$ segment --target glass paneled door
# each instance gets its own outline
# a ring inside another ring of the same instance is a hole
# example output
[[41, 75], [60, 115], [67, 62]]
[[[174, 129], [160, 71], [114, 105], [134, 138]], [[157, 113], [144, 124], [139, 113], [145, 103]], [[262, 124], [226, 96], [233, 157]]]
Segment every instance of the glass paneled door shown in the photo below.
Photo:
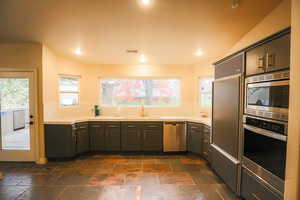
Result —
[[0, 120], [0, 161], [34, 161], [35, 159], [34, 147], [35, 147], [34, 127], [35, 101], [34, 103], [35, 96], [34, 87], [33, 72], [0, 72], [0, 113], [1, 111]]

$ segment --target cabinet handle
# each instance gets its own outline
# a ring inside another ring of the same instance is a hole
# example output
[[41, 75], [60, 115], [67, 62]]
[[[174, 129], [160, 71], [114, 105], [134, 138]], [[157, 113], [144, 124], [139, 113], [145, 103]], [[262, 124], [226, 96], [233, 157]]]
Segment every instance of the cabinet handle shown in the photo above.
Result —
[[275, 54], [271, 54], [267, 53], [267, 67], [274, 67], [275, 65]]
[[257, 196], [255, 193], [251, 193], [252, 196], [257, 200], [262, 200], [258, 197]]
[[107, 127], [112, 128], [117, 128], [119, 126], [114, 125], [110, 125]]
[[266, 58], [265, 56], [259, 56], [258, 59], [258, 68], [264, 70], [265, 70], [266, 62], [265, 64]]
[[152, 128], [156, 128], [158, 126], [154, 125], [150, 125], [147, 127]]
[[126, 126], [129, 128], [135, 128], [137, 126], [131, 125]]

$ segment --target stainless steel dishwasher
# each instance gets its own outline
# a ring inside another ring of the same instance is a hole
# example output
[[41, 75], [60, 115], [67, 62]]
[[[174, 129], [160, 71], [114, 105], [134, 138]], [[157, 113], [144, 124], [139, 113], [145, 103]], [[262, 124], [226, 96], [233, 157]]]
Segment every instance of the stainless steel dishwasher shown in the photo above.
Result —
[[164, 122], [164, 152], [182, 152], [187, 151], [187, 146], [186, 142], [187, 140], [186, 127], [186, 123], [184, 122]]

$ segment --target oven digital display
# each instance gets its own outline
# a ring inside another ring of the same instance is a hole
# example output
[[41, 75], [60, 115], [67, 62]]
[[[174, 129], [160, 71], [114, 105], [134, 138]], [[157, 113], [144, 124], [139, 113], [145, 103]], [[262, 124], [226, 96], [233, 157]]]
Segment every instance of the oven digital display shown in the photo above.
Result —
[[289, 85], [284, 85], [280, 86], [273, 86], [253, 87], [248, 87], [247, 92], [247, 101], [248, 105], [262, 106], [267, 107], [288, 108], [289, 98]]

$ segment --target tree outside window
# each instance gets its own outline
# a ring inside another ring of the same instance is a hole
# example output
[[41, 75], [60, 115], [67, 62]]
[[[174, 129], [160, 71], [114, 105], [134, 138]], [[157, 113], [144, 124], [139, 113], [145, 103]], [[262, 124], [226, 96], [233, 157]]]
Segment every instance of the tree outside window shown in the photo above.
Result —
[[150, 106], [178, 106], [180, 98], [180, 81], [177, 79], [101, 79], [101, 97], [102, 105], [107, 106], [137, 106], [141, 105]]

